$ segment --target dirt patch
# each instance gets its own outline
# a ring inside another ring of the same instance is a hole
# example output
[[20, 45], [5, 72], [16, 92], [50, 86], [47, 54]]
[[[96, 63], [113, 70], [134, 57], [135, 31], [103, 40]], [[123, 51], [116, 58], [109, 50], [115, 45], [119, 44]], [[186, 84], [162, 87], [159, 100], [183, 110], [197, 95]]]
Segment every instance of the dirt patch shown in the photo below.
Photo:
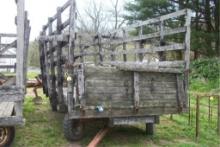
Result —
[[82, 144], [81, 146], [79, 142], [73, 142], [75, 143], [71, 143], [64, 146], [62, 147], [82, 147]]

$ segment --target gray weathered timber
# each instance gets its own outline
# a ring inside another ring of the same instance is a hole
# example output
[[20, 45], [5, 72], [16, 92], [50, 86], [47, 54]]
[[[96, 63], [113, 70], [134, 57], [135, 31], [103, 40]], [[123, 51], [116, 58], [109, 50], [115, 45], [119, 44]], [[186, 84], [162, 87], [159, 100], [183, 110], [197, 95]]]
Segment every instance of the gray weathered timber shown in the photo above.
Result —
[[182, 73], [182, 69], [176, 68], [170, 68], [168, 67], [164, 68], [149, 66], [148, 67], [142, 64], [131, 64], [133, 65], [124, 63], [123, 64], [119, 64], [115, 65], [118, 69], [126, 71], [132, 71], [147, 72], [158, 72], [173, 73]]
[[[27, 69], [27, 58], [29, 42], [30, 31], [31, 29], [29, 25], [30, 23], [27, 17], [28, 13], [24, 11], [24, 0], [18, 0], [17, 2], [16, 0], [17, 8], [17, 15], [15, 24], [17, 25], [17, 33], [15, 34], [0, 34], [1, 41], [0, 42], [0, 58], [12, 59], [16, 59], [16, 65], [0, 65], [0, 68], [4, 68], [6, 69], [11, 68], [15, 68], [15, 71], [16, 75], [11, 77], [10, 77], [0, 85], [0, 126], [9, 126], [20, 125], [24, 124], [23, 116], [22, 111], [23, 103], [25, 92], [26, 75]], [[2, 42], [2, 38], [12, 38], [13, 40], [11, 43], [7, 44]], [[6, 54], [6, 51], [10, 50], [11, 49], [15, 50], [16, 54]]]
[[[166, 114], [176, 114], [187, 110], [186, 90], [185, 82], [189, 79], [183, 78], [187, 68], [186, 64], [189, 63], [189, 58], [179, 59], [168, 59], [166, 56], [174, 52], [186, 52], [186, 40], [180, 39], [176, 41], [175, 37], [182, 34], [185, 35], [190, 32], [189, 26], [182, 23], [175, 28], [171, 28], [167, 27], [165, 22], [168, 20], [178, 22], [183, 15], [189, 21], [190, 16], [187, 9], [182, 10], [122, 28], [105, 33], [100, 32], [96, 34], [87, 33], [82, 31], [77, 32], [76, 23], [76, 9], [75, 0], [69, 0], [65, 5], [60, 8], [61, 10], [53, 16], [51, 21], [44, 25], [43, 32], [49, 29], [52, 23], [56, 21], [60, 23], [60, 27], [54, 28], [52, 34], [42, 34], [39, 38], [42, 43], [53, 42], [52, 48], [46, 51], [48, 53], [41, 52], [41, 56], [50, 61], [49, 65], [45, 64], [46, 60], [42, 66], [43, 75], [47, 75], [45, 65], [53, 68], [59, 69], [54, 76], [58, 80], [59, 71], [62, 71], [60, 77], [63, 77], [63, 85], [57, 85], [56, 89], [59, 95], [63, 95], [63, 99], [68, 108], [67, 115], [69, 119], [107, 118], [124, 117], [142, 117]], [[67, 9], [65, 8], [70, 7], [70, 15], [66, 22], [61, 22], [59, 20], [63, 13], [62, 8]], [[148, 27], [153, 29], [148, 34], [144, 30]], [[69, 29], [64, 29], [63, 24]], [[44, 80], [44, 85], [46, 85], [46, 80]], [[62, 57], [62, 65], [60, 61]]]
[[14, 102], [1, 102], [0, 105], [0, 118], [4, 117], [8, 117], [12, 115], [14, 107]]
[[17, 34], [12, 34], [6, 33], [8, 34], [2, 33], [0, 33], [0, 37], [10, 37], [14, 38], [17, 37]]
[[[57, 52], [57, 79], [56, 77], [57, 81], [57, 91], [58, 99], [59, 103], [63, 105], [64, 104], [63, 91], [63, 76], [62, 61], [62, 42], [58, 42], [57, 49], [56, 48]], [[58, 8], [57, 11], [57, 33], [60, 34], [62, 33], [62, 27], [61, 29], [62, 21], [61, 12], [62, 12], [61, 8]]]
[[11, 48], [15, 48], [17, 44], [17, 40], [13, 41], [12, 43], [8, 44], [5, 46], [0, 50], [0, 54], [2, 54], [6, 51]]
[[[175, 74], [158, 73], [155, 75], [152, 73], [144, 72], [140, 74], [132, 71], [126, 71], [127, 75], [126, 73], [120, 70], [118, 70], [113, 67], [99, 67], [91, 66], [85, 68], [85, 94], [86, 106], [96, 105], [100, 105], [109, 109], [114, 108], [113, 110], [118, 107], [126, 107], [127, 105], [129, 109], [132, 105], [134, 109], [139, 109], [139, 107], [143, 108], [148, 107], [173, 107], [177, 106], [177, 94], [176, 85], [177, 83]], [[118, 77], [118, 81], [115, 81], [116, 77]], [[99, 72], [98, 68], [101, 70]], [[99, 73], [102, 71], [102, 74]]]
[[74, 67], [72, 68], [70, 67], [74, 64], [75, 60], [74, 51], [75, 53], [75, 28], [76, 24], [75, 19], [76, 21], [76, 4], [75, 0], [71, 0], [70, 8], [70, 12], [69, 16], [70, 20], [69, 29], [70, 37], [69, 37], [68, 54], [68, 76], [67, 85], [68, 91], [67, 96], [68, 112], [72, 112], [73, 111], [73, 107], [75, 102], [73, 98], [74, 94], [74, 87], [75, 83], [74, 76]]
[[136, 110], [138, 109], [140, 102], [140, 87], [139, 83], [140, 83], [139, 73], [138, 72], [134, 72], [134, 81], [132, 82], [134, 82], [133, 86], [134, 90], [134, 106]]
[[16, 75], [17, 73], [16, 80], [16, 85], [19, 87], [24, 87], [24, 82], [23, 84], [24, 78], [23, 70], [24, 68], [24, 48], [25, 50], [24, 42], [25, 36], [24, 38], [25, 26], [25, 18], [24, 5], [24, 0], [19, 0], [17, 4], [17, 12], [18, 10], [17, 19], [17, 51], [17, 56]]
[[16, 55], [12, 54], [14, 55], [0, 55], [0, 57], [1, 59], [6, 58], [16, 58]]

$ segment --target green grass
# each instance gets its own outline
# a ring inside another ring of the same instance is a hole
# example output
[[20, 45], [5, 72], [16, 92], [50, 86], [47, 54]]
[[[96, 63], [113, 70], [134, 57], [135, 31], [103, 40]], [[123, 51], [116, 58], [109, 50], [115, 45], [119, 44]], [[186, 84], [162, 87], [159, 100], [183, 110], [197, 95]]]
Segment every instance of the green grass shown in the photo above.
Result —
[[36, 72], [28, 72], [27, 75], [28, 79], [36, 79], [34, 78], [40, 74]]
[[[99, 146], [102, 147], [143, 147], [147, 146], [181, 147], [186, 147], [207, 146], [218, 147], [220, 143], [220, 139], [216, 132], [216, 117], [213, 117], [211, 124], [209, 125], [206, 113], [207, 111], [206, 109], [202, 109], [201, 119], [201, 123], [200, 138], [198, 142], [195, 141], [195, 111], [193, 114], [192, 125], [188, 125], [188, 114], [174, 115], [173, 120], [170, 120], [169, 116], [165, 116], [161, 117], [161, 121], [159, 125], [156, 125], [156, 132], [155, 136], [151, 137], [147, 137], [145, 134], [145, 128], [143, 124], [138, 125], [134, 126], [120, 126], [112, 128], [110, 132], [106, 135], [104, 139]], [[18, 127], [14, 144], [15, 147], [62, 147], [69, 146], [70, 143], [65, 139], [62, 130], [62, 121], [64, 116], [61, 114], [52, 112], [50, 109], [48, 99], [43, 96], [43, 104], [39, 105], [33, 104], [32, 100], [33, 96], [27, 96], [24, 105], [24, 115], [26, 119], [26, 125], [23, 127]], [[85, 129], [85, 133], [84, 139], [77, 143], [83, 146], [86, 146], [96, 134], [103, 125], [103, 122], [89, 122]]]
[[[200, 134], [199, 140], [195, 142], [195, 110], [191, 109], [192, 118], [191, 125], [188, 125], [188, 114], [174, 115], [171, 121], [170, 116], [166, 115], [161, 117], [160, 124], [156, 126], [156, 134], [152, 137], [147, 137], [145, 134], [145, 128], [144, 124], [141, 124], [133, 126], [121, 126], [113, 127], [103, 139], [99, 146], [103, 147], [158, 147], [156, 146], [169, 147], [219, 147], [220, 143], [220, 137], [216, 134], [217, 111], [213, 108], [213, 115], [212, 120], [209, 124], [208, 119], [208, 109], [204, 106], [207, 104], [207, 100], [205, 99], [201, 101]], [[67, 147], [77, 145], [86, 146], [103, 126], [103, 122], [88, 122], [85, 128], [85, 134], [83, 139], [73, 145], [65, 139], [62, 130], [62, 126], [63, 114], [56, 113], [52, 112], [50, 108], [48, 98], [42, 95], [42, 90], [40, 90], [40, 94], [43, 98], [43, 103], [40, 105], [35, 105], [32, 101], [33, 95], [29, 89], [26, 97], [24, 105], [24, 115], [26, 119], [26, 125], [23, 127], [18, 127], [14, 143], [14, 147]], [[192, 90], [202, 91], [206, 88], [206, 91], [210, 90], [212, 86], [208, 84], [201, 84], [204, 83], [200, 81], [196, 81], [190, 86]], [[191, 97], [191, 104], [194, 108], [195, 104], [195, 98]], [[34, 77], [36, 75], [31, 72], [30, 77]], [[212, 100], [212, 105], [216, 105], [216, 102]]]

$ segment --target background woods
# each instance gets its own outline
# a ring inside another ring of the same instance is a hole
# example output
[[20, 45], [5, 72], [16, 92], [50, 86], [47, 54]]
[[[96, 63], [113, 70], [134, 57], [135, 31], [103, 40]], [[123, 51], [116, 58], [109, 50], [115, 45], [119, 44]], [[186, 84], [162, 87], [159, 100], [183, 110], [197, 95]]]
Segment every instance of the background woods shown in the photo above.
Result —
[[125, 7], [129, 14], [124, 17], [131, 23], [139, 20], [143, 20], [154, 17], [166, 14], [181, 9], [185, 8], [189, 8], [193, 10], [192, 28], [191, 49], [194, 53], [194, 59], [196, 59], [200, 56], [212, 57], [213, 56], [219, 56], [219, 12], [220, 14], [219, 7], [219, 0], [156, 0], [158, 1], [152, 0], [135, 0], [132, 2], [128, 2]]

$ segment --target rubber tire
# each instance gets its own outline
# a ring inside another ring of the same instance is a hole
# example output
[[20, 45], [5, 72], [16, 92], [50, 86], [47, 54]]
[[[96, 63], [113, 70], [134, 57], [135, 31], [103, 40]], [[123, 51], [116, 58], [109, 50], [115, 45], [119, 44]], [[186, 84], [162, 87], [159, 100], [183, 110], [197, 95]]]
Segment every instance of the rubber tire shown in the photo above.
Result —
[[7, 140], [2, 144], [0, 144], [0, 147], [10, 147], [14, 139], [15, 135], [15, 127], [0, 127], [3, 128], [7, 128], [8, 134]]
[[[67, 119], [67, 117], [65, 117], [63, 123], [63, 130], [65, 138], [69, 141], [76, 141], [80, 140], [83, 136], [83, 131], [84, 127], [82, 123], [81, 124], [80, 120], [77, 120]], [[76, 129], [78, 129], [78, 132], [76, 132]]]
[[50, 101], [50, 105], [53, 112], [57, 112], [58, 101], [56, 95], [52, 95], [49, 99]]
[[155, 131], [155, 128], [153, 127], [155, 127], [154, 124], [155, 123], [146, 123], [146, 135], [151, 136], [153, 136]]

